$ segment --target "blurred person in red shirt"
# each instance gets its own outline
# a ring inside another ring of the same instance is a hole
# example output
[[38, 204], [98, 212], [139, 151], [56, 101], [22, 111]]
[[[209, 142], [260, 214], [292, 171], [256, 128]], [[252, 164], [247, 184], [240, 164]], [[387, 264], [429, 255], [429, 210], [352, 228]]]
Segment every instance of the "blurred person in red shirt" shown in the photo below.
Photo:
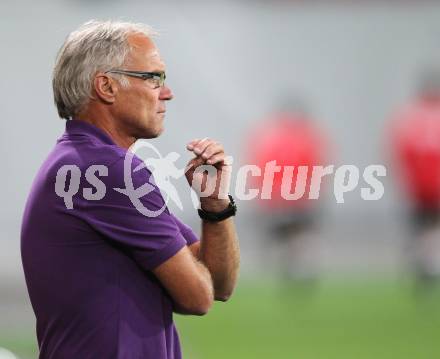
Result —
[[440, 69], [428, 69], [421, 79], [418, 95], [415, 100], [398, 112], [391, 123], [390, 132], [394, 168], [410, 205], [413, 232], [412, 237], [417, 240], [413, 245], [413, 250], [411, 251], [416, 269], [417, 279], [424, 283], [428, 283], [440, 276], [440, 242], [437, 238], [440, 234]]
[[[273, 174], [272, 194], [270, 199], [262, 199], [261, 192], [258, 199], [257, 214], [259, 219], [258, 224], [263, 226], [270, 240], [265, 241], [265, 245], [275, 249], [276, 255], [275, 263], [283, 278], [291, 282], [311, 282], [316, 276], [316, 252], [314, 248], [313, 229], [317, 220], [321, 199], [308, 199], [313, 166], [324, 165], [325, 157], [327, 150], [327, 141], [323, 132], [297, 102], [291, 100], [257, 124], [250, 132], [247, 143], [247, 158], [249, 164], [255, 164], [261, 169], [262, 175], [252, 177], [252, 187], [262, 189], [263, 185], [265, 168], [268, 163], [275, 161], [276, 166], [280, 166], [281, 170]], [[284, 199], [281, 189], [286, 166], [294, 166], [292, 179], [290, 183], [289, 193], [294, 193], [301, 180], [305, 180], [305, 187], [304, 194], [298, 199]], [[307, 174], [303, 177], [298, 175], [298, 166], [307, 166]]]

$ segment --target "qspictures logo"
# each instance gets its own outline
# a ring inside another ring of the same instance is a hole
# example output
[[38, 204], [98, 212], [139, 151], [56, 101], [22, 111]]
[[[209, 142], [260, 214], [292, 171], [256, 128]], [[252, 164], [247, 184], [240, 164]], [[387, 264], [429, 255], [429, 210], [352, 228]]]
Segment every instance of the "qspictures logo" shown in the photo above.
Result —
[[[244, 165], [239, 167], [234, 178], [232, 172], [234, 161], [232, 157], [227, 157], [225, 163], [230, 170], [223, 171], [219, 183], [217, 179], [217, 168], [211, 165], [202, 165], [194, 169], [194, 177], [198, 175], [206, 175], [207, 180], [203, 188], [200, 183], [191, 182], [191, 197], [194, 208], [198, 207], [200, 197], [209, 197], [216, 190], [216, 186], [220, 186], [219, 190], [220, 198], [227, 198], [231, 187], [231, 181], [235, 180], [235, 190], [233, 195], [240, 200], [247, 201], [258, 199], [271, 200], [274, 196], [274, 179], [276, 175], [281, 178], [281, 185], [277, 188], [283, 201], [294, 201], [303, 199], [318, 200], [321, 194], [321, 189], [324, 177], [333, 177], [333, 193], [335, 200], [339, 205], [345, 203], [344, 194], [358, 190], [361, 198], [366, 201], [379, 200], [383, 197], [385, 190], [380, 178], [387, 175], [386, 167], [379, 164], [374, 164], [367, 166], [363, 169], [353, 165], [303, 166], [280, 166], [274, 161], [267, 162], [263, 168], [253, 164]], [[157, 217], [163, 212], [171, 200], [179, 209], [183, 210], [183, 204], [175, 185], [176, 181], [185, 179], [185, 173], [191, 168], [179, 168], [175, 162], [181, 157], [177, 152], [172, 152], [164, 156], [150, 142], [140, 140], [136, 142], [127, 152], [124, 159], [124, 188], [109, 189], [129, 198], [133, 206], [142, 214], [147, 217]], [[100, 164], [93, 164], [88, 167], [83, 174], [77, 165], [63, 165], [58, 169], [55, 182], [55, 193], [64, 200], [65, 207], [70, 210], [74, 208], [73, 196], [80, 196], [89, 201], [99, 201], [104, 199], [108, 190], [101, 178], [111, 175], [107, 166]], [[142, 199], [156, 189], [156, 185], [164, 196], [164, 204], [158, 209], [150, 209]], [[136, 189], [133, 182], [133, 172], [147, 171], [147, 167], [152, 174], [147, 181]], [[80, 184], [82, 175], [91, 187], [85, 187], [80, 192]], [[142, 162], [132, 170], [135, 157], [142, 158]], [[252, 183], [257, 176], [260, 180], [261, 186], [257, 189]], [[149, 156], [137, 156], [136, 153], [147, 150]]]

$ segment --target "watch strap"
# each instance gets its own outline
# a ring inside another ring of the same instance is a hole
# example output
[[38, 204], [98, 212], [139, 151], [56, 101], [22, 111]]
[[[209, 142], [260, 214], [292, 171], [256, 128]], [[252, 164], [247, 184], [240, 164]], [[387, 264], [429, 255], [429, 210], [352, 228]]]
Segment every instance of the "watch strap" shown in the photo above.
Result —
[[204, 210], [200, 208], [198, 209], [198, 213], [201, 219], [212, 222], [219, 222], [224, 220], [230, 217], [235, 215], [237, 211], [237, 207], [233, 198], [230, 194], [228, 195], [230, 202], [228, 206], [228, 207], [223, 210], [219, 212], [213, 212]]

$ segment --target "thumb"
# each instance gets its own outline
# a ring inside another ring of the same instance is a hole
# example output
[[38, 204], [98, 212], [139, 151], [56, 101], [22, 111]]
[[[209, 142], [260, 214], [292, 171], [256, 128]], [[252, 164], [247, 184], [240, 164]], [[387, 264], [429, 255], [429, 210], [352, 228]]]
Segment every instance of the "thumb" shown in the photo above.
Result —
[[205, 162], [206, 161], [202, 158], [198, 156], [190, 160], [188, 164], [185, 169], [185, 173], [191, 170], [193, 171], [199, 166], [204, 164]]

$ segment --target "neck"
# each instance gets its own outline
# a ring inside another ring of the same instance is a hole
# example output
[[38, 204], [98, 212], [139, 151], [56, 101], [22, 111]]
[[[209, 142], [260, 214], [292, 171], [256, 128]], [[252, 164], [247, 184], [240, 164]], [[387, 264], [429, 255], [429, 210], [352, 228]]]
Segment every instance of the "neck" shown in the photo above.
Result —
[[90, 109], [88, 109], [78, 114], [75, 120], [80, 120], [91, 124], [99, 128], [103, 131], [121, 148], [127, 149], [137, 140], [131, 136], [124, 132], [121, 128], [117, 126], [117, 122], [111, 115], [106, 112]]

